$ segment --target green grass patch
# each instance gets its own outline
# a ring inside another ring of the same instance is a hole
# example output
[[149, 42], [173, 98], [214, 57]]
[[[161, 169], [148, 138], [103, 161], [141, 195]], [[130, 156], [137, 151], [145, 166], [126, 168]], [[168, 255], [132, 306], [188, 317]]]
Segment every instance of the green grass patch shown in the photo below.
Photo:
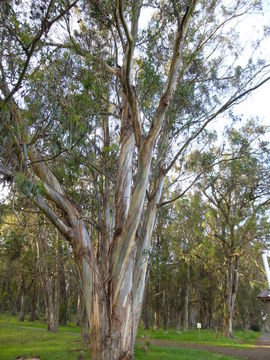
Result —
[[139, 329], [138, 334], [138, 338], [153, 339], [163, 339], [176, 341], [183, 342], [190, 342], [200, 344], [206, 344], [218, 346], [226, 346], [236, 348], [253, 348], [257, 340], [261, 333], [249, 330], [245, 331], [234, 331], [234, 338], [229, 338], [222, 336], [221, 331], [218, 331], [218, 337], [216, 340], [216, 334], [214, 330], [205, 329], [201, 329], [200, 334], [200, 339], [199, 336], [198, 329], [190, 330], [186, 332], [181, 331], [179, 335], [175, 329], [169, 329], [165, 332], [163, 329], [151, 330], [147, 330]]
[[7, 360], [14, 360], [18, 355], [28, 358], [35, 355], [39, 355], [41, 359], [48, 360], [58, 359], [59, 360], [72, 360], [80, 358], [83, 359], [90, 359], [90, 353], [87, 345], [84, 345], [78, 333], [74, 332], [74, 334], [61, 331], [57, 333], [51, 333], [41, 328], [33, 327], [17, 328], [15, 325], [11, 326], [2, 326], [2, 323], [0, 326], [0, 359]]
[[[19, 321], [17, 316], [11, 316], [8, 314], [0, 314], [0, 326], [14, 326], [24, 328], [31, 328], [47, 330], [47, 325], [45, 320], [36, 320], [33, 322], [28, 320], [28, 317], [26, 317], [24, 322]], [[59, 326], [59, 331], [80, 333], [81, 332], [81, 328], [79, 326], [75, 326], [73, 323], [69, 323], [65, 326]]]
[[[0, 314], [0, 360], [13, 360], [18, 356], [22, 356], [26, 359], [37, 354], [41, 360], [90, 360], [90, 353], [88, 344], [83, 343], [81, 339], [80, 328], [70, 324], [67, 326], [60, 326], [58, 333], [52, 333], [47, 331], [45, 321], [41, 321], [30, 322], [27, 319], [23, 322], [18, 321], [17, 317]], [[158, 359], [171, 360], [177, 359], [186, 360], [213, 360], [218, 359], [220, 360], [235, 359], [237, 358], [212, 353], [205, 351], [189, 349], [178, 349], [153, 346], [149, 346], [147, 352], [144, 352], [141, 345], [137, 345], [135, 353], [135, 360], [154, 360]], [[178, 335], [175, 330], [170, 330], [167, 335], [161, 330], [154, 332], [150, 331], [146, 334], [140, 330], [139, 337], [144, 334], [148, 337], [170, 340], [191, 341], [195, 342], [196, 331]], [[204, 330], [202, 334], [201, 342], [206, 342], [206, 337], [211, 340], [211, 336]], [[251, 337], [246, 335], [249, 342]], [[242, 333], [241, 339], [244, 338]]]
[[147, 352], [142, 351], [141, 349], [137, 349], [135, 359], [138, 360], [180, 360], [178, 359], [185, 360], [224, 360], [237, 359], [239, 358], [224, 355], [211, 353], [206, 351], [187, 349], [169, 348], [165, 348], [150, 346]]

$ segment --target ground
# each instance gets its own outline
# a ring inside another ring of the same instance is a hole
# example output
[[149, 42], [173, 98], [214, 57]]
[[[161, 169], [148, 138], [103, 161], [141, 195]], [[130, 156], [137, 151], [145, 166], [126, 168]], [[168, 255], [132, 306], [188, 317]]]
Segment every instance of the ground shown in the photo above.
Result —
[[[213, 360], [245, 359], [270, 360], [270, 336], [265, 335], [258, 339], [258, 333], [252, 332], [236, 332], [236, 339], [229, 339], [223, 338], [220, 334], [217, 340], [214, 331], [206, 330], [202, 330], [200, 340], [196, 331], [190, 331], [186, 333], [177, 334], [176, 330], [170, 330], [167, 333], [162, 330], [145, 332], [141, 330], [138, 335], [135, 357], [136, 360]], [[49, 333], [46, 329], [46, 324], [42, 321], [38, 321], [33, 323], [29, 321], [19, 322], [16, 317], [12, 317], [7, 315], [0, 315], [0, 360], [15, 360], [16, 358], [22, 360], [36, 359], [47, 360], [90, 360], [89, 346], [81, 341], [80, 328], [72, 325], [60, 328], [58, 333]]]
[[[254, 348], [247, 349], [243, 348], [235, 348], [222, 346], [218, 346], [202, 344], [188, 343], [180, 342], [169, 340], [151, 339], [151, 346], [156, 346], [164, 348], [175, 348], [199, 350], [205, 351], [209, 351], [217, 354], [228, 355], [241, 359], [258, 360], [270, 360], [270, 334], [268, 334], [268, 341], [263, 342], [259, 341]], [[266, 335], [263, 336], [266, 338]]]

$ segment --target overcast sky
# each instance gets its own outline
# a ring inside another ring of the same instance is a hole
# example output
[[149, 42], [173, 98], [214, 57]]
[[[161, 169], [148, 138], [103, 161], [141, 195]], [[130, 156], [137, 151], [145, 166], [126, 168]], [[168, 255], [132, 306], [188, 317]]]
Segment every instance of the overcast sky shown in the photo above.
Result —
[[[246, 101], [236, 107], [235, 107], [234, 111], [239, 114], [243, 114], [245, 118], [246, 117], [254, 117], [258, 116], [265, 124], [270, 125], [270, 112], [269, 108], [270, 96], [270, 80], [268, 83], [264, 84], [261, 88], [250, 94]], [[240, 35], [243, 42], [247, 42], [254, 41], [259, 37], [263, 35], [263, 31], [265, 26], [270, 27], [270, 0], [263, 0], [263, 10], [264, 14], [254, 14], [249, 16], [244, 20], [240, 26]], [[262, 42], [258, 55], [265, 59], [270, 64], [270, 35]]]

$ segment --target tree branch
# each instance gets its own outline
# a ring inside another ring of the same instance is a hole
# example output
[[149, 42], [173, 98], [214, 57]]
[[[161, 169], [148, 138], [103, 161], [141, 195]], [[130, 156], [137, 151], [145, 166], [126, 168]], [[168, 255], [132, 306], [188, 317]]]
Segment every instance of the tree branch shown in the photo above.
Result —
[[140, 149], [142, 145], [142, 134], [141, 125], [138, 102], [136, 93], [135, 88], [131, 86], [132, 66], [132, 61], [137, 37], [138, 29], [138, 24], [141, 7], [141, 1], [132, 0], [132, 11], [131, 28], [131, 32], [130, 32], [126, 21], [124, 17], [123, 11], [122, 0], [117, 0], [117, 6], [120, 20], [123, 27], [127, 40], [127, 48], [125, 54], [124, 64], [122, 68], [122, 85], [125, 93], [127, 97], [130, 108], [136, 143], [138, 148]]
[[34, 201], [40, 210], [43, 211], [50, 220], [58, 229], [61, 233], [61, 234], [67, 238], [70, 238], [69, 234], [70, 228], [66, 225], [59, 218], [51, 208], [45, 201], [41, 195], [39, 194], [37, 194], [34, 198], [33, 196]]
[[88, 50], [84, 49], [71, 37], [70, 38], [72, 44], [68, 44], [68, 43], [65, 44], [53, 42], [44, 42], [44, 45], [58, 48], [62, 49], [66, 49], [73, 50], [79, 55], [83, 57], [88, 56], [90, 56], [93, 61], [94, 62], [99, 65], [103, 67], [103, 69], [112, 74], [116, 76], [119, 76], [119, 70], [107, 64], [105, 60], [96, 56], [92, 54], [91, 53], [90, 55]]
[[211, 115], [209, 117], [199, 129], [192, 135], [188, 138], [188, 139], [182, 146], [176, 154], [170, 164], [166, 169], [165, 172], [168, 173], [171, 169], [175, 163], [178, 158], [187, 147], [195, 138], [199, 136], [209, 123], [213, 120], [219, 115], [230, 108], [232, 106], [239, 100], [240, 100], [251, 93], [253, 91], [257, 89], [263, 85], [265, 83], [270, 80], [270, 76], [269, 76], [254, 86], [246, 90], [239, 94], [240, 95], [235, 94], [226, 102], [215, 112]]
[[183, 17], [181, 22], [178, 22], [178, 30], [176, 35], [174, 49], [169, 73], [164, 92], [161, 98], [148, 134], [147, 139], [147, 143], [154, 143], [159, 133], [167, 111], [172, 99], [174, 93], [176, 89], [180, 71], [182, 60], [182, 52], [186, 35], [188, 30], [192, 15], [196, 5], [197, 0], [192, 0], [185, 13]]
[[48, 20], [50, 13], [51, 8], [53, 4], [54, 0], [51, 0], [49, 4], [45, 15], [43, 21], [42, 19], [41, 27], [40, 31], [37, 33], [32, 42], [29, 50], [27, 54], [27, 57], [22, 70], [17, 81], [17, 82], [13, 88], [3, 101], [5, 103], [7, 103], [11, 98], [18, 90], [20, 87], [25, 75], [30, 63], [30, 61], [39, 42], [43, 34], [47, 34], [53, 24], [66, 14], [73, 6], [75, 6], [78, 1], [79, 0], [76, 0], [70, 4], [67, 8], [60, 13], [60, 14], [50, 21]]

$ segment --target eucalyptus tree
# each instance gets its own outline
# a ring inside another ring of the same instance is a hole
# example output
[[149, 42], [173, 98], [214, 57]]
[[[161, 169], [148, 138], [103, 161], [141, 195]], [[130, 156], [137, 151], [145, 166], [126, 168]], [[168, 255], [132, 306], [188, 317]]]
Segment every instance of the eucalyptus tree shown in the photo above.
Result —
[[241, 264], [245, 258], [251, 260], [255, 251], [265, 238], [268, 226], [264, 214], [266, 209], [261, 205], [265, 203], [264, 182], [266, 148], [267, 143], [263, 140], [265, 135], [265, 130], [263, 126], [255, 126], [252, 122], [247, 124], [239, 131], [231, 130], [228, 135], [230, 152], [234, 159], [230, 161], [225, 157], [216, 167], [204, 174], [203, 178], [198, 184], [199, 188], [203, 193], [208, 203], [208, 209], [204, 222], [213, 245], [211, 245], [221, 278], [222, 297], [223, 334], [227, 336], [233, 336], [233, 316], [238, 287]]
[[[133, 349], [140, 317], [149, 250], [157, 210], [166, 176], [180, 159], [179, 166], [185, 161], [185, 153], [193, 140], [203, 134], [205, 127], [220, 114], [268, 80], [266, 64], [261, 60], [255, 65], [251, 60], [241, 67], [234, 29], [238, 17], [259, 7], [259, 1], [235, 1], [229, 5], [214, 1], [118, 1], [33, 1], [23, 2], [19, 1], [4, 1], [1, 7], [1, 85], [1, 175], [6, 180], [14, 179], [21, 190], [51, 221], [72, 246], [79, 271], [91, 332], [91, 359], [133, 359]], [[145, 30], [142, 24], [145, 8], [153, 8], [153, 16]]]

